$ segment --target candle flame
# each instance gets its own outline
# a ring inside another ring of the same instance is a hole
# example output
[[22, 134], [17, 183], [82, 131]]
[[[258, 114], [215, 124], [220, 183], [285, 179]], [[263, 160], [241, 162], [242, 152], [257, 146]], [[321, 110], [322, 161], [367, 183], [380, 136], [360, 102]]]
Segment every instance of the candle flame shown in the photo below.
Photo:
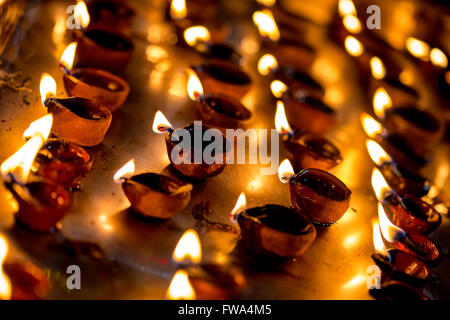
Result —
[[69, 44], [64, 51], [61, 57], [60, 62], [67, 70], [72, 70], [74, 62], [75, 54], [77, 47], [77, 43], [75, 42], [73, 42]]
[[8, 254], [9, 249], [7, 240], [6, 239], [1, 233], [0, 235], [0, 300], [7, 300], [11, 299], [12, 290], [10, 281], [6, 274], [4, 273], [3, 268], [4, 261], [5, 261]]
[[269, 7], [271, 7], [275, 5], [276, 4], [276, 0], [257, 0], [257, 3], [264, 6]]
[[40, 92], [42, 104], [48, 98], [56, 96], [57, 86], [56, 87], [56, 82], [52, 76], [47, 73], [44, 73], [41, 78], [40, 85]]
[[364, 47], [362, 43], [354, 37], [349, 35], [345, 38], [345, 47], [347, 51], [351, 56], [358, 57], [362, 55], [364, 51]]
[[155, 115], [154, 121], [153, 124], [153, 131], [156, 133], [160, 134], [164, 133], [168, 130], [172, 129], [173, 128], [171, 124], [164, 115], [161, 111], [157, 111]]
[[373, 57], [372, 57], [370, 61], [371, 71], [372, 75], [375, 79], [380, 80], [384, 78], [386, 74], [386, 70], [384, 65], [381, 59], [375, 56]]
[[203, 86], [202, 85], [200, 80], [195, 72], [191, 69], [187, 69], [188, 76], [187, 89], [188, 94], [191, 100], [196, 101], [198, 101], [204, 94]]
[[113, 178], [116, 183], [121, 183], [124, 177], [134, 174], [135, 170], [135, 161], [136, 160], [132, 159], [130, 160], [116, 172]]
[[182, 19], [186, 18], [187, 14], [186, 1], [184, 0], [172, 0], [170, 8], [170, 15], [172, 19]]
[[261, 75], [265, 76], [269, 75], [272, 71], [278, 68], [278, 62], [275, 57], [271, 54], [265, 54], [259, 59], [257, 67], [258, 71]]
[[234, 223], [238, 222], [237, 221], [237, 218], [239, 215], [240, 214], [246, 210], [246, 197], [244, 192], [241, 192], [235, 205], [230, 214], [230, 220]]
[[448, 59], [445, 53], [441, 50], [437, 48], [433, 48], [430, 53], [430, 59], [433, 65], [443, 68], [447, 68], [448, 64]]
[[356, 34], [360, 33], [362, 29], [362, 26], [360, 20], [355, 16], [351, 14], [347, 14], [343, 19], [343, 24], [346, 29], [351, 33]]
[[266, 9], [262, 9], [264, 10], [254, 12], [253, 17], [253, 22], [257, 27], [259, 32], [262, 37], [267, 37], [273, 41], [278, 41], [280, 37], [280, 33], [277, 25], [271, 11]]
[[406, 41], [406, 48], [410, 53], [412, 55], [417, 58], [419, 58], [426, 61], [429, 57], [430, 52], [430, 48], [428, 44], [425, 42], [420, 40], [413, 37], [408, 37]]
[[373, 106], [374, 112], [378, 118], [383, 119], [385, 115], [386, 110], [392, 107], [392, 100], [388, 93], [387, 92], [383, 87], [379, 87], [376, 91], [373, 98]]
[[366, 146], [369, 154], [374, 163], [379, 166], [387, 162], [392, 162], [391, 158], [381, 146], [376, 142], [372, 140], [367, 140], [366, 142]]
[[370, 138], [374, 138], [378, 135], [382, 134], [383, 130], [383, 128], [381, 124], [374, 119], [369, 115], [365, 113], [361, 115], [361, 123], [363, 128], [366, 133]]
[[379, 203], [378, 206], [378, 210], [379, 220], [381, 232], [384, 238], [391, 243], [406, 236], [406, 233], [400, 228], [396, 226], [391, 222], [387, 216], [382, 204], [383, 203]]
[[357, 13], [356, 10], [355, 6], [352, 0], [339, 0], [338, 6], [339, 12], [342, 17], [348, 15], [352, 15], [356, 16]]
[[173, 253], [172, 258], [174, 262], [181, 263], [188, 261], [195, 264], [200, 264], [202, 257], [202, 251], [200, 239], [196, 231], [192, 229], [188, 229], [182, 236], [178, 242]]
[[77, 22], [78, 21], [79, 21], [83, 29], [88, 27], [90, 23], [90, 16], [85, 2], [83, 1], [78, 1], [74, 11], [74, 16]]
[[287, 86], [281, 81], [277, 80], [273, 80], [275, 81], [272, 81], [271, 85], [270, 85], [272, 93], [276, 98], [281, 98], [286, 91], [288, 90]]
[[376, 251], [376, 252], [385, 256], [389, 257], [389, 254], [387, 248], [384, 243], [384, 241], [381, 234], [379, 222], [375, 220], [372, 224], [373, 232], [373, 244]]
[[194, 289], [189, 279], [188, 273], [184, 270], [178, 270], [172, 279], [166, 294], [167, 299], [174, 300], [196, 300], [196, 294]]
[[53, 122], [53, 116], [52, 114], [48, 114], [37, 120], [31, 123], [28, 128], [24, 131], [23, 136], [24, 139], [28, 139], [34, 136], [39, 136], [45, 141], [47, 140], [50, 134]]
[[187, 28], [184, 32], [184, 38], [187, 44], [192, 47], [196, 45], [198, 41], [200, 41], [209, 42], [211, 38], [211, 35], [209, 31], [206, 27], [202, 26], [194, 26]]
[[284, 103], [281, 101], [277, 101], [277, 108], [275, 116], [275, 125], [276, 129], [280, 134], [284, 134], [289, 133], [293, 131], [289, 125], [286, 115], [285, 110]]
[[285, 184], [288, 183], [289, 183], [290, 178], [295, 175], [293, 167], [291, 163], [288, 159], [285, 159], [280, 165], [278, 171], [278, 175], [281, 182]]
[[372, 174], [371, 183], [372, 181], [372, 186], [377, 198], [379, 201], [383, 201], [392, 191], [381, 172], [378, 169], [374, 168]]

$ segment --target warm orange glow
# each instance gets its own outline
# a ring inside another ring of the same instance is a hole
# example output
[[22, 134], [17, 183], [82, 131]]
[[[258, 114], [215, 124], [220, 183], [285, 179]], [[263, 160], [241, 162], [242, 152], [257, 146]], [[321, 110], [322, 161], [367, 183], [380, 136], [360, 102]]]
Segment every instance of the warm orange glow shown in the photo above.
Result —
[[253, 17], [253, 22], [257, 27], [259, 32], [262, 37], [267, 37], [273, 41], [278, 41], [280, 37], [280, 33], [278, 27], [270, 10], [264, 9], [263, 10], [254, 12]]
[[373, 98], [373, 106], [374, 112], [378, 118], [382, 119], [384, 118], [386, 109], [388, 109], [392, 107], [392, 100], [388, 93], [387, 92], [383, 87], [379, 87], [376, 91]]
[[40, 85], [40, 91], [41, 99], [42, 103], [48, 98], [56, 96], [57, 86], [56, 87], [56, 82], [52, 76], [46, 73], [44, 73], [41, 78]]
[[68, 71], [72, 70], [75, 56], [75, 54], [77, 47], [77, 43], [75, 42], [71, 42], [73, 43], [69, 44], [63, 53], [61, 57], [60, 62]]
[[169, 121], [167, 119], [161, 111], [157, 111], [154, 118], [153, 127], [152, 127], [154, 132], [160, 134], [164, 133], [168, 130], [172, 128], [173, 128]]
[[187, 71], [188, 75], [187, 90], [189, 96], [191, 100], [196, 101], [200, 99], [204, 94], [203, 87], [200, 80], [197, 75], [192, 69], [188, 69]]
[[381, 59], [375, 56], [371, 58], [370, 63], [372, 76], [376, 79], [380, 80], [384, 78], [386, 74], [386, 70], [384, 65]]
[[11, 297], [12, 290], [10, 281], [6, 274], [4, 273], [3, 268], [3, 264], [8, 254], [9, 249], [7, 240], [6, 239], [1, 233], [0, 236], [0, 300], [9, 300]]
[[360, 21], [356, 16], [349, 14], [350, 15], [346, 15], [343, 19], [343, 24], [346, 29], [351, 33], [356, 34], [360, 33], [362, 29], [361, 23]]
[[246, 210], [246, 205], [247, 205], [246, 201], [246, 197], [244, 192], [241, 192], [235, 205], [230, 214], [230, 220], [235, 223], [238, 215]]
[[200, 239], [196, 231], [192, 229], [188, 229], [182, 236], [178, 242], [172, 256], [173, 261], [179, 263], [183, 263], [188, 261], [195, 264], [200, 264], [202, 257], [202, 251]]
[[399, 78], [400, 82], [406, 85], [411, 86], [414, 84], [414, 78], [415, 78], [414, 74], [411, 70], [407, 69], [405, 70], [404, 70], [400, 73]]
[[167, 299], [174, 300], [195, 300], [196, 296], [195, 291], [190, 282], [188, 273], [184, 270], [178, 270], [174, 276], [170, 284], [166, 294]]
[[384, 256], [389, 256], [388, 251], [384, 243], [384, 241], [381, 234], [379, 223], [376, 221], [377, 222], [373, 222], [372, 226], [373, 230], [373, 244], [375, 249], [377, 253], [381, 254]]
[[39, 136], [45, 141], [47, 140], [50, 134], [53, 122], [53, 116], [52, 114], [48, 114], [37, 120], [31, 123], [28, 128], [24, 131], [23, 136], [24, 140], [30, 138], [34, 136]]
[[382, 204], [383, 203], [379, 203], [378, 206], [378, 210], [379, 220], [381, 232], [383, 236], [387, 241], [392, 242], [405, 236], [406, 235], [404, 231], [400, 228], [396, 226], [391, 222], [387, 216]]
[[125, 177], [131, 175], [135, 173], [135, 160], [133, 159], [131, 159], [123, 166], [116, 172], [113, 178], [116, 183], [121, 183]]
[[84, 1], [79, 1], [76, 6], [74, 12], [74, 14], [76, 21], [79, 21], [83, 29], [89, 26], [90, 20], [90, 16], [86, 5]]
[[383, 201], [386, 197], [388, 195], [392, 192], [391, 189], [386, 181], [384, 177], [378, 169], [374, 168], [372, 174], [371, 183], [372, 181], [372, 186], [377, 198], [379, 201]]
[[277, 80], [273, 80], [275, 81], [272, 81], [271, 85], [270, 85], [272, 93], [276, 98], [281, 98], [283, 95], [288, 89], [286, 85], [281, 81]]
[[356, 15], [357, 14], [356, 9], [352, 0], [339, 0], [339, 2], [338, 6], [339, 12], [342, 17], [348, 15]]
[[257, 4], [258, 2], [259, 4], [267, 7], [271, 7], [275, 5], [276, 4], [276, 0], [257, 0]]
[[416, 57], [424, 60], [428, 60], [430, 52], [430, 48], [428, 44], [423, 41], [417, 39], [413, 37], [408, 37], [406, 41], [406, 47], [410, 54]]
[[433, 48], [430, 53], [430, 59], [433, 65], [443, 68], [447, 68], [448, 64], [448, 60], [446, 54], [441, 50], [437, 48]]
[[392, 159], [378, 143], [372, 140], [367, 140], [366, 145], [369, 154], [374, 163], [379, 166], [386, 162], [392, 162]]
[[289, 133], [293, 131], [289, 125], [286, 115], [285, 110], [284, 103], [281, 101], [277, 101], [277, 108], [275, 116], [275, 126], [277, 130], [280, 134], [287, 133]]
[[273, 55], [269, 54], [265, 54], [259, 59], [257, 68], [259, 73], [264, 76], [268, 75], [274, 70], [278, 68], [278, 63], [276, 59]]
[[278, 170], [278, 174], [279, 178], [282, 183], [288, 183], [291, 177], [294, 176], [295, 173], [293, 167], [291, 163], [288, 159], [285, 159], [280, 165]]
[[374, 119], [369, 115], [365, 113], [361, 115], [361, 123], [363, 128], [366, 133], [370, 138], [374, 138], [378, 135], [382, 134], [383, 130], [383, 128], [381, 124]]
[[364, 47], [362, 43], [354, 37], [349, 35], [349, 36], [346, 37], [345, 42], [345, 47], [348, 53], [353, 56], [356, 57], [358, 57], [362, 55], [364, 51]]
[[184, 32], [184, 38], [186, 42], [189, 46], [195, 46], [199, 40], [206, 42], [210, 41], [211, 37], [209, 30], [206, 27], [202, 26], [194, 26], [187, 28]]
[[170, 8], [170, 15], [172, 19], [184, 19], [187, 15], [186, 0], [172, 0]]

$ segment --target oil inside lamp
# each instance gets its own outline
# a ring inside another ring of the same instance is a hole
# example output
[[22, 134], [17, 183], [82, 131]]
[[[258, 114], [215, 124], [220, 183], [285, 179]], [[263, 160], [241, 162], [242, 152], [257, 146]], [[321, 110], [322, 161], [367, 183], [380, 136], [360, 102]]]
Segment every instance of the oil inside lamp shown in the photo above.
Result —
[[74, 42], [67, 47], [62, 56], [60, 63], [65, 73], [63, 78], [66, 90], [69, 95], [75, 97], [91, 99], [101, 105], [108, 107], [111, 111], [115, 111], [122, 106], [130, 91], [130, 87], [123, 79], [108, 72], [100, 69], [82, 68], [72, 70], [77, 44]]
[[202, 256], [202, 252], [200, 240], [198, 235], [196, 231], [192, 229], [188, 229], [182, 236], [178, 242], [173, 253], [172, 258], [173, 261], [180, 264], [200, 264]]
[[239, 222], [244, 243], [249, 248], [257, 252], [262, 254], [284, 258], [293, 258], [301, 256], [309, 247], [316, 237], [316, 230], [306, 217], [298, 213], [291, 209], [278, 205], [268, 205], [261, 207], [257, 207], [250, 209], [246, 209], [245, 195], [242, 192], [231, 214], [232, 220]]
[[[116, 172], [114, 179], [116, 183], [122, 183], [122, 189], [129, 200], [134, 211], [144, 216], [162, 219], [168, 219], [185, 208], [189, 204], [191, 196], [190, 195], [192, 188], [192, 184], [186, 184], [182, 182], [164, 175], [153, 173], [146, 173], [132, 176], [135, 171], [135, 161], [132, 159]], [[127, 179], [126, 176], [131, 176]]]
[[251, 112], [237, 100], [223, 94], [219, 94], [211, 93], [204, 95], [202, 84], [194, 71], [188, 69], [189, 78], [188, 79], [187, 89], [189, 96], [195, 103], [196, 111], [205, 123], [214, 127], [223, 128], [236, 128], [245, 126], [246, 122], [251, 118]]
[[287, 160], [282, 162], [279, 169], [279, 175], [281, 182], [290, 184], [291, 200], [292, 204], [297, 211], [307, 216], [315, 223], [327, 226], [336, 223], [345, 213], [350, 206], [351, 191], [347, 188], [345, 184], [336, 177], [325, 171], [318, 169], [311, 168], [305, 169], [295, 175], [291, 163]]
[[166, 298], [170, 300], [196, 300], [196, 294], [194, 289], [189, 279], [189, 274], [184, 270], [178, 270], [172, 279], [166, 294]]
[[52, 130], [53, 134], [67, 141], [73, 142], [82, 146], [94, 146], [101, 143], [109, 128], [112, 118], [111, 111], [107, 108], [99, 105], [91, 100], [77, 97], [64, 99], [54, 98], [47, 98], [55, 94], [56, 90], [56, 85], [53, 79], [49, 75], [44, 75], [41, 81], [41, 95], [43, 103], [47, 108], [49, 113], [53, 114], [54, 118]]
[[10, 280], [3, 270], [3, 266], [5, 261], [8, 254], [9, 247], [6, 239], [1, 233], [0, 235], [0, 300], [7, 300], [11, 299], [12, 293], [11, 283]]

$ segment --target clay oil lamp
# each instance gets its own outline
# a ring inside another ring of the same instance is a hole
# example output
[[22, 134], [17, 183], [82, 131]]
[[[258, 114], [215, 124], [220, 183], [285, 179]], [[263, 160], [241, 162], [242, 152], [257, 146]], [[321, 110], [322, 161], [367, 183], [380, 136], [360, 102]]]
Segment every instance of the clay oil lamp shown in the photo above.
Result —
[[230, 62], [220, 61], [217, 60], [213, 61], [207, 62], [190, 68], [195, 72], [203, 87], [205, 94], [213, 93], [227, 95], [236, 99], [240, 100], [250, 91], [251, 79], [241, 67]]
[[414, 301], [429, 300], [427, 296], [423, 294], [423, 291], [408, 284], [404, 282], [400, 281], [393, 280], [389, 280], [382, 283], [379, 289], [375, 288], [370, 288], [369, 292], [375, 299], [383, 301]]
[[[199, 236], [195, 230], [189, 229], [181, 237], [173, 253], [172, 258], [173, 262], [180, 266], [195, 293], [196, 300], [222, 300], [237, 299], [246, 286], [246, 280], [239, 269], [229, 264], [221, 264], [213, 262], [202, 262], [202, 250]], [[168, 290], [168, 295], [169, 299], [171, 290]]]
[[67, 47], [62, 56], [60, 64], [65, 73], [63, 77], [65, 88], [69, 96], [89, 99], [94, 101], [98, 104], [107, 107], [113, 112], [122, 106], [128, 96], [130, 91], [130, 87], [123, 79], [108, 72], [100, 69], [84, 68], [72, 69], [77, 43], [73, 42]]
[[195, 102], [195, 108], [202, 121], [207, 125], [221, 129], [223, 130], [227, 128], [245, 128], [253, 114], [239, 101], [234, 98], [223, 94], [217, 93], [204, 94], [202, 85], [195, 72], [188, 68], [188, 78], [187, 89], [189, 97]]
[[342, 161], [342, 157], [338, 148], [325, 138], [319, 135], [302, 131], [298, 131], [294, 132], [289, 125], [284, 110], [283, 102], [279, 101], [277, 103], [277, 109], [275, 117], [275, 125], [288, 152], [293, 162], [296, 169], [299, 170], [306, 168], [315, 168], [324, 170], [328, 170], [334, 167]]
[[[165, 138], [168, 155], [173, 169], [184, 177], [196, 181], [201, 181], [215, 176], [221, 173], [224, 169], [226, 164], [225, 162], [229, 148], [229, 143], [220, 131], [203, 125], [197, 121], [181, 129], [175, 130], [170, 123], [159, 110], [155, 116], [153, 127], [154, 132], [160, 134], [165, 134]], [[203, 159], [203, 154], [208, 145], [203, 140], [204, 133], [208, 130], [223, 142], [214, 152], [212, 163], [208, 163]]]
[[302, 256], [316, 238], [316, 229], [306, 217], [292, 209], [278, 205], [269, 205], [247, 209], [245, 196], [242, 192], [231, 214], [231, 220], [239, 224], [243, 241], [248, 248], [262, 254], [276, 257], [287, 258], [294, 258]]
[[44, 74], [41, 80], [40, 88], [43, 105], [48, 108], [48, 113], [52, 113], [54, 118], [52, 129], [52, 134], [62, 139], [87, 147], [96, 146], [102, 142], [110, 126], [112, 118], [111, 111], [107, 108], [99, 105], [92, 100], [77, 97], [61, 99], [50, 97], [56, 95], [56, 81], [50, 76]]
[[[417, 103], [419, 99], [419, 95], [417, 91], [413, 88], [401, 82], [398, 78], [394, 78], [385, 76], [382, 80], [378, 80], [372, 77], [370, 81], [369, 90], [368, 89], [369, 95], [373, 97], [374, 109], [376, 103], [383, 105], [383, 103], [389, 104], [388, 107], [392, 106], [413, 105]], [[372, 72], [376, 72], [373, 69]], [[373, 60], [370, 61], [373, 63]]]
[[[192, 185], [184, 183], [180, 181], [161, 174], [153, 173], [145, 173], [131, 176], [135, 170], [135, 160], [131, 160], [118, 170], [114, 177], [115, 183], [121, 183], [124, 192], [131, 204], [131, 208], [136, 212], [146, 217], [151, 217], [161, 219], [168, 219], [185, 208], [189, 204], [191, 196]], [[130, 176], [128, 179], [126, 176]]]
[[288, 159], [280, 163], [279, 173], [279, 177], [282, 182], [290, 184], [291, 201], [294, 208], [299, 212], [305, 215], [314, 223], [321, 225], [328, 226], [337, 222], [346, 212], [350, 204], [351, 192], [342, 181], [328, 172], [318, 169], [313, 169], [309, 168], [295, 174], [291, 164]]
[[[49, 180], [29, 179], [30, 171], [35, 158], [45, 141], [44, 137], [40, 134], [36, 134], [21, 148], [1, 165], [1, 172], [5, 185], [13, 195], [18, 205], [18, 211], [16, 214], [17, 221], [21, 223], [33, 231], [44, 232], [52, 231], [69, 209], [72, 201], [70, 193], [63, 187]], [[41, 132], [50, 132], [48, 127]]]
[[[410, 233], [408, 234], [398, 226], [394, 225], [389, 219], [384, 208], [388, 208], [391, 212], [392, 204], [392, 197], [395, 195], [381, 174], [376, 168], [372, 175], [372, 185], [378, 200], [383, 203], [382, 209], [378, 211], [379, 215], [380, 227], [384, 238], [391, 243], [393, 247], [401, 251], [408, 253], [430, 265], [437, 264], [440, 260], [441, 256], [440, 251], [430, 238], [420, 233]], [[416, 212], [410, 212], [412, 216]]]

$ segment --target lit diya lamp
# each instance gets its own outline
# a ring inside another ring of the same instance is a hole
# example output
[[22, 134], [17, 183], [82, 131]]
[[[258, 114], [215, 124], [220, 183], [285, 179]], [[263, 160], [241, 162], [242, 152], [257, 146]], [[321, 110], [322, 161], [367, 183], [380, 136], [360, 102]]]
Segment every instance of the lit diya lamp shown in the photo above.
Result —
[[64, 52], [61, 58], [60, 64], [65, 74], [63, 78], [64, 82], [65, 88], [69, 96], [73, 97], [86, 98], [94, 101], [100, 105], [108, 107], [113, 112], [122, 106], [129, 94], [130, 90], [129, 84], [121, 78], [103, 70], [90, 68], [80, 68], [73, 70], [72, 69], [77, 48], [77, 43], [75, 42], [69, 45]]
[[185, 20], [192, 21], [210, 21], [214, 19], [217, 15], [219, 1], [215, 0], [169, 0], [167, 9], [168, 9], [169, 16], [173, 21], [178, 22]]
[[370, 83], [368, 92], [369, 96], [373, 97], [373, 103], [375, 108], [375, 104], [381, 105], [385, 104], [389, 107], [393, 106], [414, 105], [418, 103], [419, 97], [419, 93], [413, 88], [408, 85], [403, 83], [397, 78], [385, 77], [380, 80], [374, 79], [372, 76]]
[[52, 133], [56, 136], [67, 141], [86, 147], [95, 146], [102, 142], [111, 124], [112, 115], [109, 109], [98, 104], [94, 101], [89, 99], [75, 97], [62, 99], [58, 98], [53, 98], [56, 94], [56, 82], [50, 75], [44, 74], [41, 80], [40, 88], [42, 103], [48, 109], [48, 113], [52, 113], [54, 118], [53, 120]]
[[78, 41], [78, 46], [76, 51], [77, 59], [77, 67], [84, 68], [90, 68], [106, 70], [116, 74], [120, 74], [125, 70], [131, 59], [134, 46], [130, 39], [125, 35], [121, 33], [117, 33], [117, 30], [105, 30], [105, 28], [99, 28], [89, 27], [90, 21], [90, 16], [86, 6], [80, 6], [76, 13], [83, 18], [80, 18], [82, 30], [75, 30], [74, 34]]
[[298, 170], [306, 168], [315, 168], [324, 170], [328, 170], [334, 167], [342, 161], [342, 156], [338, 148], [327, 139], [319, 135], [302, 131], [293, 131], [290, 127], [285, 114], [283, 102], [278, 100], [277, 105], [277, 109], [275, 117], [275, 125], [288, 152], [295, 166]]
[[246, 209], [246, 203], [245, 194], [241, 193], [236, 204], [231, 213], [231, 220], [239, 224], [243, 241], [248, 248], [262, 254], [284, 258], [295, 258], [301, 256], [306, 251], [316, 238], [316, 229], [306, 217], [292, 209], [278, 205], [265, 205], [265, 206]]
[[281, 85], [285, 84], [287, 90], [295, 92], [300, 91], [306, 91], [308, 96], [313, 96], [319, 99], [323, 98], [325, 94], [324, 88], [316, 81], [308, 75], [290, 66], [280, 66], [276, 58], [270, 54], [265, 54], [259, 59], [257, 68], [260, 74], [265, 76], [271, 74], [275, 80], [275, 84]]
[[[199, 181], [216, 176], [224, 170], [226, 164], [225, 162], [229, 148], [229, 143], [220, 131], [201, 124], [201, 122], [195, 122], [180, 129], [175, 130], [162, 112], [158, 111], [155, 115], [153, 126], [153, 132], [160, 134], [165, 134], [166, 145], [169, 159], [174, 170], [183, 176], [192, 180]], [[213, 150], [209, 150], [213, 161], [206, 162], [203, 156], [208, 149], [209, 143], [205, 142], [203, 138], [207, 131], [217, 139], [213, 142], [218, 146]]]
[[[189, 204], [191, 197], [190, 193], [193, 187], [191, 184], [187, 184], [167, 176], [155, 173], [146, 173], [134, 175], [135, 169], [135, 164], [134, 160], [129, 160], [122, 168], [118, 170], [114, 176], [114, 182], [122, 184], [122, 189], [129, 200], [131, 204], [131, 208], [136, 212], [144, 216], [162, 219], [168, 219], [185, 208]], [[130, 176], [128, 179], [126, 176]]]
[[11, 192], [18, 204], [18, 211], [15, 219], [33, 231], [45, 232], [52, 231], [69, 209], [72, 201], [70, 193], [63, 187], [49, 180], [29, 179], [30, 172], [35, 158], [49, 134], [51, 128], [42, 128], [41, 133], [35, 135], [30, 139], [13, 155], [2, 163], [1, 168], [1, 172], [5, 185]]
[[276, 79], [271, 85], [271, 89], [274, 96], [282, 100], [288, 121], [291, 127], [296, 130], [303, 130], [312, 133], [322, 135], [331, 131], [336, 124], [337, 120], [336, 111], [326, 104], [321, 100], [311, 95], [306, 91], [292, 91], [282, 82]]
[[[418, 229], [420, 230], [423, 225], [430, 224], [432, 229], [436, 223], [435, 219], [437, 211], [431, 212], [424, 209], [420, 217], [416, 211], [411, 209], [402, 203], [402, 198], [398, 198], [393, 192], [380, 172], [375, 168], [372, 175], [372, 185], [378, 200], [384, 204], [384, 208], [388, 208], [392, 215], [397, 215], [401, 214], [400, 218], [395, 220], [403, 222], [408, 226], [413, 228], [413, 232], [407, 233], [401, 228], [393, 224], [389, 219], [384, 209], [379, 211], [379, 219], [381, 228], [384, 238], [392, 244], [394, 248], [412, 255], [428, 264], [437, 264], [441, 257], [440, 251], [430, 238], [416, 231]], [[427, 222], [423, 217], [428, 214], [432, 214], [431, 221]], [[409, 197], [410, 205], [415, 198]], [[414, 225], [416, 219], [421, 224]]]
[[[199, 236], [195, 230], [189, 229], [181, 237], [173, 253], [172, 260], [177, 264], [182, 266], [182, 269], [177, 272], [178, 275], [183, 275], [183, 282], [189, 283], [192, 289], [195, 299], [202, 300], [222, 300], [237, 299], [245, 288], [247, 284], [245, 279], [240, 270], [228, 264], [206, 263], [202, 262], [202, 250]], [[177, 282], [176, 275], [171, 284], [167, 293], [169, 299], [181, 298], [176, 292]], [[187, 298], [192, 297], [191, 293]]]
[[222, 129], [229, 128], [241, 128], [246, 127], [252, 115], [252, 113], [238, 100], [222, 93], [214, 93], [204, 94], [202, 84], [194, 71], [187, 69], [188, 76], [187, 91], [189, 96], [195, 103], [195, 108], [198, 114], [205, 124]]

